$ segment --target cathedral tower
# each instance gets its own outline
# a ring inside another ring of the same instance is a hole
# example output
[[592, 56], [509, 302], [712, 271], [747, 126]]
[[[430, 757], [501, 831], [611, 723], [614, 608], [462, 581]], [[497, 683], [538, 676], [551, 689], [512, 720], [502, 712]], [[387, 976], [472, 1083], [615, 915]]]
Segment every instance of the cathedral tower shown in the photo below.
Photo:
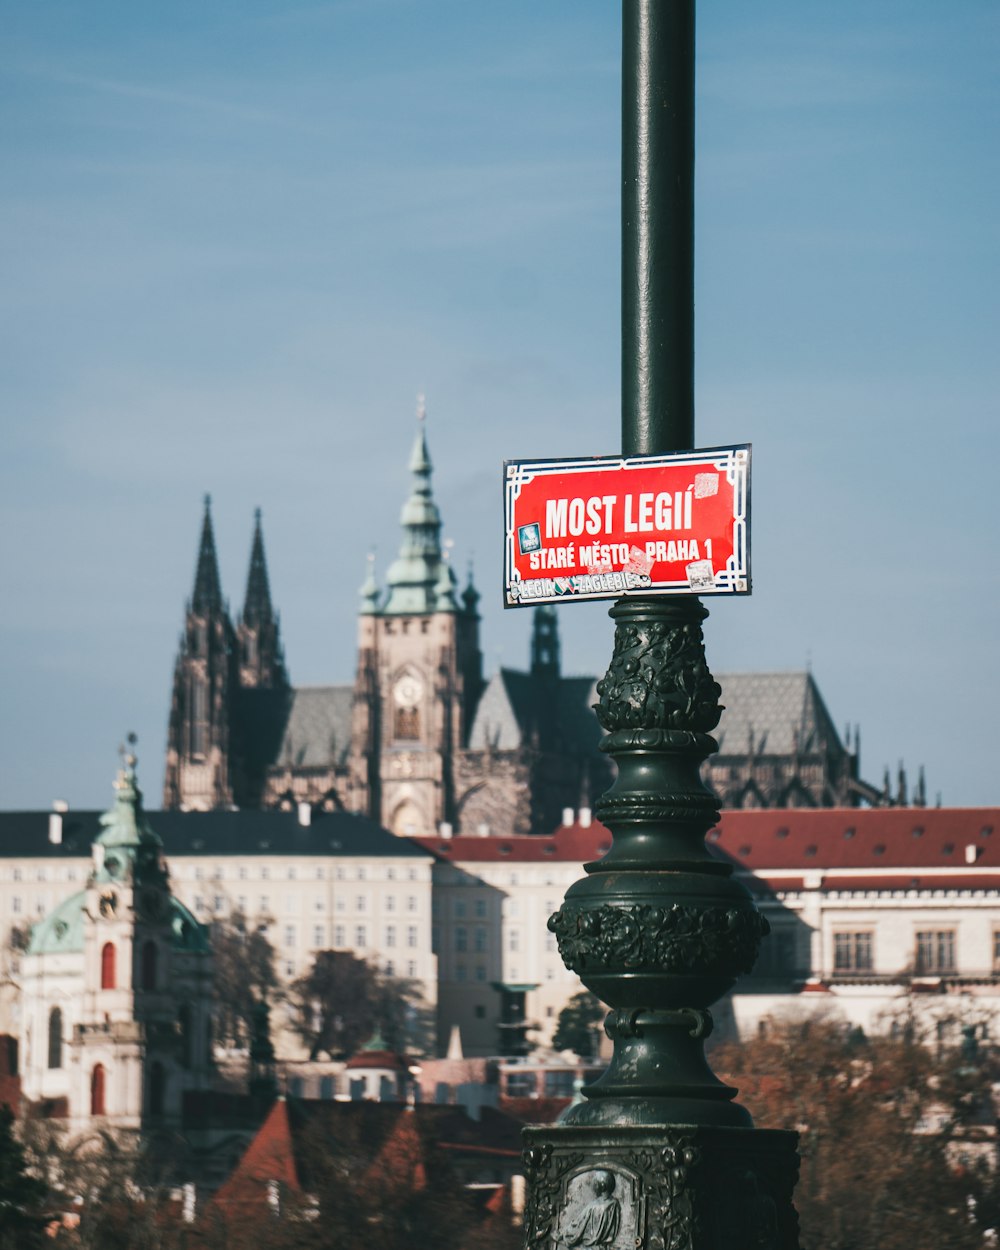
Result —
[[239, 679], [235, 633], [222, 596], [210, 507], [210, 497], [206, 498], [193, 593], [188, 605], [175, 668], [169, 724], [163, 807], [204, 810], [233, 804], [231, 734], [234, 698]]
[[422, 403], [409, 464], [413, 485], [401, 513], [403, 536], [399, 554], [388, 570], [385, 599], [381, 604], [372, 569], [362, 590], [351, 756], [351, 785], [358, 807], [398, 834], [430, 834], [443, 821], [455, 820], [455, 759], [464, 746], [482, 685], [477, 594], [470, 583], [458, 603], [454, 573], [440, 543], [441, 519], [431, 488], [432, 467], [427, 446]]

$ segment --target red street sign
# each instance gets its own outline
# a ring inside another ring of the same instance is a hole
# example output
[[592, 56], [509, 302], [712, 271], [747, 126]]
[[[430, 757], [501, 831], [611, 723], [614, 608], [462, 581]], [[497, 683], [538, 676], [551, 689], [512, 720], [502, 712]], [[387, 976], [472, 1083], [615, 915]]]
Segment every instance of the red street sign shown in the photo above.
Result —
[[750, 594], [749, 545], [750, 444], [654, 456], [582, 458], [577, 460], [507, 461], [504, 466], [505, 534], [504, 607], [621, 597], [631, 594]]

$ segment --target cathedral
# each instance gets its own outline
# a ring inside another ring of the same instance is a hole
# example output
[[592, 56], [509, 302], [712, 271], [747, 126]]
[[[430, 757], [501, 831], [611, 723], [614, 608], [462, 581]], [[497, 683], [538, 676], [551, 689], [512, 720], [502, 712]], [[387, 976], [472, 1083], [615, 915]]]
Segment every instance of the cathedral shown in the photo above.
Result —
[[[308, 808], [365, 814], [398, 835], [552, 833], [568, 809], [585, 810], [610, 783], [612, 764], [599, 750], [601, 732], [593, 712], [596, 677], [562, 675], [556, 608], [542, 605], [533, 612], [528, 671], [503, 668], [484, 681], [477, 593], [470, 576], [461, 592], [441, 544], [441, 518], [432, 491], [432, 466], [421, 418], [409, 462], [412, 485], [401, 514], [402, 543], [380, 591], [371, 563], [360, 596], [354, 684], [295, 688], [290, 683], [268, 577], [260, 515], [256, 515], [243, 611], [233, 625], [222, 593], [209, 502], [205, 506], [195, 578], [175, 667], [168, 734], [163, 807], [176, 810]], [[726, 807], [820, 807], [894, 804], [905, 799], [905, 778], [895, 796], [860, 779], [858, 730], [841, 740], [810, 672], [720, 675], [724, 715], [716, 734], [721, 751], [706, 764], [705, 781]], [[922, 779], [914, 801], [922, 803]]]

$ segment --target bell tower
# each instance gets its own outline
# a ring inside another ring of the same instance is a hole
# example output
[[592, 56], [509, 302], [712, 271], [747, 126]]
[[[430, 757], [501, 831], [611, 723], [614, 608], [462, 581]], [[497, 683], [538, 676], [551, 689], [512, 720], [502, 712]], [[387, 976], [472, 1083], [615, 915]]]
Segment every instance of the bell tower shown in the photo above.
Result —
[[418, 404], [418, 426], [408, 465], [413, 485], [400, 515], [403, 535], [399, 553], [387, 572], [385, 597], [380, 596], [371, 567], [360, 597], [358, 666], [355, 687], [351, 774], [356, 806], [399, 835], [434, 833], [441, 821], [454, 821], [454, 758], [464, 745], [482, 684], [478, 629], [477, 594], [470, 583], [459, 604], [454, 573], [441, 543], [441, 519], [431, 488], [432, 466], [427, 445], [423, 399]]

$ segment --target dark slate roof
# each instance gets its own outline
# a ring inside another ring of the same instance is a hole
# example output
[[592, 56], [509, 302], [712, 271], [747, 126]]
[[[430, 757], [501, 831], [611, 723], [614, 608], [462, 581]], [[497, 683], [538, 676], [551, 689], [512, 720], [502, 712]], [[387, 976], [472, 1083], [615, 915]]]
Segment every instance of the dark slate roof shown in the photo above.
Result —
[[353, 690], [351, 686], [307, 686], [293, 690], [290, 707], [281, 742], [274, 763], [278, 765], [290, 764], [299, 767], [323, 767], [346, 762], [350, 746]]
[[[150, 824], [162, 840], [167, 857], [197, 855], [259, 855], [429, 858], [426, 850], [410, 840], [398, 838], [365, 816], [342, 812], [314, 812], [310, 826], [300, 826], [295, 812], [274, 811], [216, 811], [204, 812], [159, 811], [146, 813]], [[99, 812], [67, 812], [63, 817], [63, 841], [58, 845], [48, 841], [49, 811], [0, 812], [0, 858], [46, 858], [54, 860], [89, 856], [92, 840], [100, 833]]]
[[553, 699], [552, 682], [523, 671], [501, 668], [489, 681], [477, 707], [469, 737], [469, 749], [515, 750], [527, 744], [535, 728], [544, 726], [552, 731], [561, 749], [585, 753], [596, 750], [602, 733], [591, 707], [596, 702], [595, 677], [558, 677]]
[[819, 751], [828, 746], [836, 750], [843, 750], [838, 734], [812, 675], [808, 671], [794, 672], [714, 674], [722, 690], [721, 701], [725, 708], [719, 726], [714, 735], [720, 744], [720, 754], [746, 754], [752, 730], [756, 751], [763, 754], [790, 755], [796, 750], [796, 734], [802, 751]]
[[[802, 750], [844, 749], [812, 674], [804, 672], [746, 673], [715, 675], [722, 689], [723, 715], [715, 735], [720, 744], [720, 754], [746, 754], [751, 730], [758, 753], [789, 755], [796, 750], [796, 734]], [[476, 710], [469, 741], [470, 749], [514, 750], [526, 744], [535, 725], [544, 722], [543, 706], [550, 697], [550, 685], [526, 672], [501, 668], [489, 681]], [[592, 709], [596, 700], [596, 677], [559, 677], [555, 700], [556, 714], [554, 727], [566, 750], [594, 751], [602, 734]]]

